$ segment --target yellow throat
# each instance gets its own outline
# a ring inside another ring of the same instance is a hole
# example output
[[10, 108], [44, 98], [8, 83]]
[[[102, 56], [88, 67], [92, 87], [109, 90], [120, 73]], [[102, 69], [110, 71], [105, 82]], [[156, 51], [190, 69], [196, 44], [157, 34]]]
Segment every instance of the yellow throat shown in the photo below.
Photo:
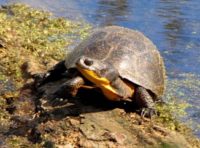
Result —
[[110, 84], [110, 81], [104, 77], [99, 77], [96, 73], [91, 70], [83, 69], [85, 68], [78, 67], [78, 69], [84, 77], [99, 87], [102, 91], [105, 96], [110, 100], [114, 101], [118, 101], [120, 98], [119, 94], [116, 91]]

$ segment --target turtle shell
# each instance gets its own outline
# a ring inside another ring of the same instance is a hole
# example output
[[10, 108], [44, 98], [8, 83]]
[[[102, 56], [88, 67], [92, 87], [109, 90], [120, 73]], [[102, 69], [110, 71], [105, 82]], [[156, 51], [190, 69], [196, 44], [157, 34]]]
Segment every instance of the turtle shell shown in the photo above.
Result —
[[165, 70], [163, 60], [159, 52], [154, 44], [146, 37], [140, 32], [125, 28], [117, 26], [109, 26], [107, 27], [99, 28], [93, 31], [89, 37], [84, 41], [77, 46], [66, 58], [65, 64], [67, 69], [74, 68], [77, 60], [82, 56], [90, 57], [91, 58], [96, 59], [107, 62], [113, 65], [118, 71], [121, 77], [133, 83], [141, 86], [151, 91], [158, 97], [162, 96], [164, 92], [165, 84]]

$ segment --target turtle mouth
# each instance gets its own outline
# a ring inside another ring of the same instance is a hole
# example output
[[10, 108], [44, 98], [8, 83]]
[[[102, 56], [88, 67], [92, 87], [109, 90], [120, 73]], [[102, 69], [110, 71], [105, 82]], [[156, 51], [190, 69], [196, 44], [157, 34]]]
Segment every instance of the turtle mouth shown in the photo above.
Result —
[[98, 68], [99, 65], [92, 59], [84, 57], [81, 57], [78, 61], [77, 59], [76, 66], [79, 72], [81, 72], [82, 75], [90, 81], [97, 85], [105, 84], [109, 84], [111, 82], [108, 79], [102, 76], [101, 77], [100, 70]]
[[110, 100], [118, 100], [119, 96], [118, 92], [115, 89], [111, 84], [111, 82], [105, 75], [108, 69], [106, 69], [105, 63], [103, 63], [100, 61], [99, 61], [84, 57], [82, 57], [76, 62], [76, 66], [79, 72], [88, 80], [94, 84], [101, 89], [104, 95]]
[[109, 81], [111, 80], [107, 78], [106, 73], [108, 70], [108, 66], [107, 68], [106, 64], [101, 61], [93, 59], [83, 56], [77, 60], [76, 65], [76, 66], [79, 71], [82, 69], [90, 71], [91, 73], [93, 72], [95, 76], [96, 77], [101, 78], [105, 78], [109, 80]]
[[94, 78], [92, 79], [96, 79], [95, 83], [110, 83], [116, 80], [119, 76], [119, 74], [117, 70], [116, 70], [114, 66], [109, 63], [107, 63], [103, 61], [90, 58], [83, 56], [79, 58], [76, 63], [76, 67], [84, 76], [87, 75], [86, 77], [87, 79], [87, 76], [92, 77]]

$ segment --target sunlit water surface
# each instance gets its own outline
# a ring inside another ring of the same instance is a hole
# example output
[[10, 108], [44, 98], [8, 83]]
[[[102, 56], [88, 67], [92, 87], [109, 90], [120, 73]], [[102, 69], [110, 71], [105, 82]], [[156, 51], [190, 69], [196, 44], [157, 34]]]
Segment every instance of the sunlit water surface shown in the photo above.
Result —
[[197, 128], [200, 124], [200, 67], [199, 69], [200, 61], [200, 0], [183, 0], [179, 1], [167, 0], [153, 0], [149, 1], [145, 0], [56, 0], [12, 0], [0, 0], [0, 4], [20, 2], [28, 4], [34, 7], [41, 8], [52, 12], [56, 16], [60, 16], [76, 20], [84, 20], [96, 26], [115, 25], [119, 25], [141, 31], [156, 44], [164, 58], [167, 70], [168, 80], [169, 78], [167, 93], [171, 93], [174, 98], [178, 98], [181, 101], [190, 103], [192, 106], [187, 109], [188, 115], [182, 120], [186, 121], [191, 120], [190, 126], [192, 127], [196, 135], [200, 136], [200, 130]]

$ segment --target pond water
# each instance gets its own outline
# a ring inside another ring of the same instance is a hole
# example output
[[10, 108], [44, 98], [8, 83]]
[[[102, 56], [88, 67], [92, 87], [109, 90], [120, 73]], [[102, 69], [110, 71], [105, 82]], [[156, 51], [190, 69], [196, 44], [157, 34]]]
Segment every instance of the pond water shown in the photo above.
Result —
[[197, 127], [200, 125], [200, 67], [199, 69], [200, 61], [200, 0], [183, 0], [179, 1], [169, 0], [153, 0], [149, 1], [145, 0], [71, 0], [41, 0], [0, 0], [0, 4], [20, 2], [29, 4], [29, 5], [51, 11], [56, 16], [60, 16], [77, 20], [84, 20], [96, 26], [114, 25], [118, 25], [141, 31], [156, 44], [164, 58], [169, 81], [168, 84], [168, 89], [173, 93], [174, 97], [192, 104], [187, 110], [188, 115], [183, 119], [192, 121], [190, 124], [194, 130], [195, 134], [200, 137], [200, 131]]

